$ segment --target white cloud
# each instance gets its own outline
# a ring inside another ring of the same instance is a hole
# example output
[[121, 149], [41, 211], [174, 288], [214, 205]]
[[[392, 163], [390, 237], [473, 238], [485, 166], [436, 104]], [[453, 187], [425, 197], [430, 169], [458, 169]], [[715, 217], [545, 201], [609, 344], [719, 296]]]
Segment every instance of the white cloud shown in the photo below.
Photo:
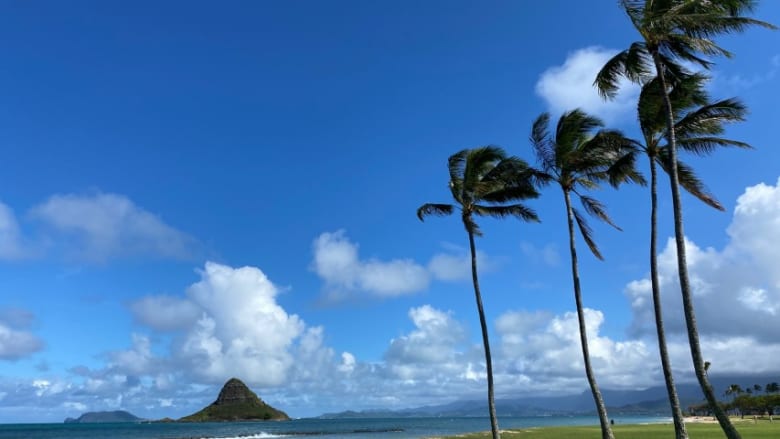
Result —
[[621, 91], [614, 100], [606, 101], [601, 98], [593, 84], [597, 74], [606, 62], [619, 51], [596, 47], [587, 47], [569, 54], [563, 65], [552, 67], [543, 72], [536, 84], [536, 93], [543, 98], [553, 115], [580, 108], [589, 113], [600, 117], [608, 124], [623, 120], [631, 120], [633, 116], [635, 103], [640, 88], [622, 79], [619, 85]]
[[84, 412], [89, 408], [86, 404], [79, 402], [66, 401], [61, 405], [67, 410], [72, 410], [75, 412], [83, 413]]
[[27, 311], [18, 309], [2, 309], [0, 312], [0, 360], [16, 360], [30, 355], [43, 349], [44, 345], [43, 341], [32, 333], [29, 329], [34, 319], [33, 315]]
[[[364, 260], [360, 258], [358, 244], [351, 242], [343, 230], [331, 233], [323, 233], [314, 240], [312, 269], [325, 283], [326, 299], [333, 301], [343, 300], [361, 294], [366, 294], [376, 297], [394, 297], [424, 291], [433, 279], [446, 282], [457, 282], [471, 279], [471, 260], [470, 253], [461, 247], [450, 244], [444, 244], [444, 251], [434, 255], [426, 266], [421, 265], [410, 259], [400, 259], [386, 260], [372, 259]], [[482, 251], [477, 251], [478, 265], [480, 274], [488, 273], [495, 270], [497, 265], [495, 260]]]
[[[513, 311], [503, 314], [497, 321], [497, 330], [500, 336], [501, 346], [500, 357], [502, 379], [509, 381], [523, 380], [528, 386], [525, 391], [531, 390], [566, 393], [574, 381], [582, 386], [585, 379], [577, 316], [575, 312], [568, 312], [556, 317], [544, 312]], [[658, 377], [647, 366], [651, 354], [643, 341], [615, 341], [599, 333], [604, 321], [604, 314], [600, 311], [586, 308], [584, 311], [591, 359], [594, 371], [601, 386], [609, 388], [619, 388], [626, 387], [637, 388], [654, 384]]]
[[[713, 363], [712, 373], [735, 372], [754, 372], [760, 369], [776, 371], [776, 367], [769, 364], [780, 350], [776, 320], [780, 298], [780, 273], [777, 269], [777, 262], [780, 258], [780, 180], [776, 186], [761, 184], [750, 187], [738, 198], [732, 221], [727, 230], [730, 240], [722, 250], [710, 248], [704, 249], [690, 241], [686, 241], [689, 274], [693, 289], [695, 311], [705, 357]], [[685, 330], [677, 273], [675, 241], [670, 239], [659, 256], [660, 279], [666, 331], [673, 337], [684, 338]], [[649, 278], [630, 282], [625, 289], [633, 310], [632, 333], [637, 336], [650, 336], [655, 333]], [[687, 346], [682, 342], [680, 357], [688, 357]], [[747, 356], [751, 358], [749, 370], [743, 361]]]
[[134, 255], [148, 255], [181, 259], [191, 258], [195, 245], [194, 239], [164, 223], [159, 217], [137, 206], [124, 195], [99, 193], [91, 196], [70, 194], [52, 196], [45, 202], [31, 209], [31, 216], [46, 225], [54, 235], [51, 239], [55, 245], [63, 245], [67, 254], [92, 261], [103, 262], [111, 258]]
[[136, 321], [155, 330], [162, 331], [172, 331], [191, 327], [196, 320], [201, 316], [201, 310], [194, 303], [188, 300], [165, 295], [158, 296], [148, 296], [140, 299], [130, 304], [130, 309]]
[[384, 358], [392, 365], [407, 367], [411, 364], [419, 364], [426, 368], [430, 364], [435, 364], [454, 360], [455, 347], [466, 341], [465, 332], [461, 325], [453, 319], [450, 314], [433, 308], [429, 305], [425, 305], [418, 308], [412, 308], [409, 312], [409, 317], [417, 328], [407, 335], [391, 340], [389, 348]]
[[314, 260], [311, 268], [325, 281], [327, 294], [331, 300], [342, 299], [354, 294], [363, 292], [378, 297], [393, 297], [422, 291], [428, 287], [431, 277], [426, 268], [409, 259], [398, 259], [383, 261], [377, 259], [361, 260], [358, 254], [358, 245], [351, 242], [346, 236], [344, 230], [331, 233], [324, 233], [315, 239], [313, 246]]
[[765, 83], [769, 83], [775, 79], [780, 68], [780, 55], [775, 55], [769, 58], [768, 67], [762, 71], [762, 69], [757, 69], [748, 74], [739, 74], [729, 75], [716, 72], [713, 73], [713, 86], [725, 86], [728, 88], [736, 90], [744, 90], [756, 87]]
[[148, 337], [137, 334], [132, 334], [133, 347], [129, 350], [116, 352], [111, 355], [112, 366], [121, 373], [133, 375], [138, 375], [150, 372], [154, 366], [154, 358], [151, 351], [151, 343]]
[[15, 216], [11, 208], [0, 202], [0, 259], [13, 260], [22, 258], [27, 256], [27, 251], [23, 248], [20, 230]]
[[356, 361], [355, 356], [348, 352], [344, 352], [342, 355], [342, 363], [338, 367], [339, 370], [346, 373], [351, 373], [355, 369]]
[[212, 382], [219, 382], [230, 376], [240, 376], [252, 383], [268, 386], [278, 385], [284, 382], [287, 372], [293, 361], [289, 349], [294, 340], [304, 333], [305, 325], [297, 315], [290, 315], [276, 303], [277, 288], [259, 269], [252, 267], [233, 268], [208, 261], [201, 273], [201, 280], [187, 289], [187, 298], [203, 310], [203, 316], [187, 334], [175, 355], [188, 361], [194, 373]]
[[556, 245], [552, 243], [547, 244], [542, 247], [538, 247], [529, 242], [522, 242], [520, 246], [521, 250], [527, 259], [534, 261], [543, 263], [545, 265], [552, 267], [557, 267], [560, 263], [560, 255]]
[[[435, 254], [428, 263], [428, 270], [436, 280], [454, 282], [458, 281], [471, 280], [471, 256], [468, 250], [452, 244], [444, 244], [445, 252]], [[497, 263], [484, 252], [478, 249], [476, 253], [477, 257], [478, 269], [480, 275], [493, 271], [496, 267]]]

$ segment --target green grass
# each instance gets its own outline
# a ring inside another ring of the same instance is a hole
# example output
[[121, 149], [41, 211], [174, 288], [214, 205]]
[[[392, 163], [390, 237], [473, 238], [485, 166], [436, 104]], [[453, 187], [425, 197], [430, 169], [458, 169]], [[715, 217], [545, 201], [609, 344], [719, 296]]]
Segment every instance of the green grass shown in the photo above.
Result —
[[[520, 438], [537, 439], [601, 439], [601, 434], [599, 426], [574, 426], [572, 427], [544, 427], [502, 431], [501, 438], [506, 439], [516, 439]], [[617, 439], [666, 439], [674, 437], [674, 427], [670, 424], [650, 424], [646, 425], [616, 425], [612, 428]], [[748, 420], [735, 424], [744, 439], [775, 439], [780, 438], [780, 421], [773, 422], [761, 421], [754, 423]], [[723, 438], [724, 436], [718, 424], [701, 424], [691, 423], [686, 425], [691, 439], [698, 439]], [[490, 437], [489, 432], [458, 436], [457, 439], [481, 439]]]

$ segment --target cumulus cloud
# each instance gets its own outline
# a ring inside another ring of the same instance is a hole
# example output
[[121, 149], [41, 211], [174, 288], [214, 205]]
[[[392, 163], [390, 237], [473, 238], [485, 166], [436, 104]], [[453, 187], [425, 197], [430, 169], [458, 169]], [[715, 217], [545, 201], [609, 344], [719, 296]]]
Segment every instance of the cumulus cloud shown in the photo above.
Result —
[[154, 368], [154, 358], [151, 351], [151, 343], [149, 338], [145, 336], [137, 334], [132, 334], [133, 347], [129, 350], [116, 352], [110, 355], [113, 368], [118, 371], [130, 375], [136, 375], [148, 373]]
[[150, 296], [144, 297], [130, 304], [130, 309], [136, 321], [141, 324], [158, 331], [173, 331], [191, 327], [194, 322], [200, 317], [201, 311], [196, 304], [188, 300], [166, 295], [161, 295], [157, 296]]
[[20, 259], [26, 256], [28, 252], [24, 248], [22, 244], [22, 239], [18, 223], [14, 214], [11, 208], [0, 202], [0, 259], [11, 260]]
[[[500, 338], [502, 379], [509, 381], [524, 381], [527, 389], [566, 393], [574, 382], [581, 386], [584, 382], [584, 366], [579, 335], [578, 320], [575, 311], [553, 316], [545, 312], [511, 311], [500, 316], [496, 325]], [[632, 387], [637, 388], [654, 384], [658, 377], [649, 371], [647, 366], [651, 353], [644, 342], [635, 340], [615, 341], [599, 333], [604, 321], [604, 314], [600, 311], [586, 308], [584, 312], [592, 364], [600, 385], [610, 388]]]
[[[452, 282], [471, 280], [471, 256], [469, 250], [450, 244], [443, 244], [444, 251], [436, 254], [430, 260], [427, 267], [433, 277], [438, 280]], [[487, 254], [481, 250], [477, 250], [478, 269], [480, 274], [488, 273], [495, 270], [497, 263], [493, 258], [489, 258]]]
[[62, 245], [64, 250], [68, 255], [96, 262], [102, 262], [115, 257], [138, 255], [148, 255], [179, 259], [190, 259], [197, 244], [192, 237], [166, 224], [157, 216], [136, 205], [124, 195], [99, 193], [94, 195], [81, 195], [69, 194], [53, 196], [43, 203], [30, 210], [31, 217], [41, 222], [54, 235], [49, 239], [56, 245]]
[[[395, 297], [419, 292], [427, 289], [432, 280], [447, 282], [459, 282], [471, 279], [471, 257], [469, 251], [458, 246], [450, 244], [443, 244], [444, 250], [434, 255], [425, 267], [411, 259], [399, 259], [385, 260], [360, 258], [358, 244], [349, 240], [344, 230], [331, 233], [323, 233], [314, 240], [312, 269], [325, 283], [326, 300], [337, 301], [354, 297], [362, 294], [380, 298]], [[495, 270], [498, 264], [494, 258], [489, 258], [487, 254], [481, 251], [476, 251], [481, 275]]]
[[293, 341], [304, 333], [305, 325], [298, 316], [289, 314], [275, 302], [279, 290], [259, 269], [252, 267], [235, 268], [208, 262], [200, 273], [202, 279], [187, 289], [187, 298], [203, 310], [203, 314], [194, 327], [188, 332], [184, 341], [177, 349], [176, 356], [188, 361], [196, 374], [214, 382], [221, 381], [227, 376], [240, 376], [253, 383], [270, 386], [282, 383], [293, 360], [288, 350]]
[[606, 62], [619, 51], [596, 47], [587, 47], [569, 54], [563, 64], [559, 66], [552, 67], [543, 72], [536, 84], [536, 92], [546, 103], [549, 110], [555, 115], [578, 108], [582, 109], [591, 114], [599, 116], [608, 124], [623, 120], [631, 120], [634, 110], [635, 103], [639, 93], [639, 87], [624, 80], [619, 83], [620, 92], [614, 100], [606, 101], [601, 98], [593, 84], [597, 74]]
[[[324, 343], [324, 327], [309, 327], [296, 315], [287, 313], [277, 302], [279, 290], [260, 269], [253, 267], [234, 267], [208, 262], [199, 273], [201, 279], [187, 288], [183, 297], [165, 296], [148, 296], [128, 305], [138, 323], [156, 332], [166, 332], [165, 338], [135, 333], [127, 349], [107, 353], [105, 366], [96, 370], [81, 366], [70, 369], [76, 385], [71, 389], [50, 397], [46, 404], [63, 408], [81, 404], [94, 411], [132, 406], [137, 413], [159, 413], [160, 408], [171, 408], [183, 415], [213, 400], [214, 392], [230, 377], [239, 377], [263, 395], [268, 402], [289, 401], [304, 405], [310, 404], [309, 395], [315, 393], [325, 398], [337, 398], [343, 388], [352, 388], [344, 379], [367, 368], [348, 352], [338, 353]], [[17, 405], [30, 405], [36, 402], [19, 399]], [[41, 389], [50, 387], [43, 381], [53, 382], [47, 379], [38, 383]], [[165, 320], [165, 314], [170, 316], [171, 322]], [[285, 392], [298, 393], [294, 397]]]
[[[727, 231], [730, 240], [723, 249], [702, 248], [690, 240], [686, 241], [689, 274], [692, 285], [698, 327], [702, 338], [702, 348], [705, 355], [713, 364], [712, 373], [743, 370], [748, 348], [755, 348], [750, 363], [760, 363], [766, 352], [770, 359], [779, 348], [776, 321], [780, 299], [780, 272], [776, 269], [780, 255], [780, 181], [773, 186], [762, 183], [748, 188], [738, 199], [731, 224]], [[674, 240], [670, 239], [659, 256], [660, 281], [666, 329], [673, 336], [682, 336], [686, 331], [683, 317], [676, 261], [676, 246]], [[654, 333], [650, 280], [645, 278], [630, 282], [625, 289], [633, 310], [632, 335], [645, 336]], [[687, 349], [683, 342], [681, 349], [685, 353]]]
[[332, 233], [324, 233], [315, 239], [313, 246], [314, 259], [311, 267], [325, 282], [325, 287], [330, 299], [336, 300], [345, 298], [356, 293], [364, 292], [377, 297], [393, 297], [418, 292], [427, 288], [430, 282], [430, 275], [426, 268], [409, 259], [395, 259], [387, 261], [376, 259], [361, 260], [358, 254], [358, 245], [350, 241], [343, 230]]
[[429, 305], [425, 305], [418, 308], [412, 308], [408, 314], [416, 329], [407, 335], [391, 340], [389, 348], [385, 355], [385, 359], [393, 366], [398, 366], [404, 375], [403, 369], [413, 364], [417, 364], [423, 367], [433, 364], [456, 360], [455, 355], [455, 348], [466, 340], [464, 330], [460, 324], [452, 318], [451, 314], [435, 309]]
[[186, 289], [185, 297], [149, 296], [128, 305], [137, 322], [155, 331], [171, 332], [173, 338], [168, 351], [154, 355], [149, 336], [133, 335], [133, 346], [128, 350], [111, 353], [109, 366], [101, 374], [87, 373], [105, 386], [104, 374], [153, 377], [156, 387], [167, 389], [172, 381], [188, 380], [211, 385], [221, 384], [229, 377], [236, 376], [250, 384], [264, 388], [311, 386], [326, 386], [341, 375], [349, 375], [356, 367], [356, 358], [349, 352], [338, 354], [324, 343], [324, 327], [308, 327], [299, 316], [287, 312], [277, 303], [278, 289], [259, 268], [251, 267], [235, 268], [208, 261], [200, 272], [201, 279]]
[[44, 345], [43, 341], [31, 332], [29, 330], [34, 320], [33, 314], [25, 310], [17, 309], [2, 309], [0, 312], [0, 360], [16, 360], [30, 355], [43, 349]]

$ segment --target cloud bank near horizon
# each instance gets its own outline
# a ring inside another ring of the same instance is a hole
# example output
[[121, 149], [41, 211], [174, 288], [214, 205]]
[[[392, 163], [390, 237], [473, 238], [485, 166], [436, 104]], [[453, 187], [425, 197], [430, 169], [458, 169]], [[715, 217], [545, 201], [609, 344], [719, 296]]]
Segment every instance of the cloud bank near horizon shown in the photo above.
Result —
[[[258, 267], [233, 267], [208, 261], [197, 273], [200, 278], [178, 295], [144, 296], [127, 307], [144, 330], [130, 336], [128, 348], [106, 354], [105, 366], [97, 370], [75, 365], [68, 376], [51, 376], [44, 371], [32, 380], [0, 379], [1, 417], [28, 416], [125, 407], [141, 414], [184, 414], [211, 401], [215, 389], [229, 376], [241, 377], [265, 398], [295, 415], [312, 415], [351, 408], [401, 408], [478, 397], [484, 392], [484, 359], [478, 334], [471, 333], [460, 315], [428, 303], [409, 308], [407, 316], [413, 329], [387, 341], [380, 360], [366, 359], [327, 344], [326, 327], [308, 325], [301, 317], [284, 309], [277, 301], [279, 290]], [[780, 353], [772, 324], [780, 297], [780, 280], [773, 264], [780, 255], [771, 243], [780, 241], [780, 179], [774, 186], [762, 183], [747, 188], [739, 198], [727, 231], [730, 240], [723, 249], [701, 248], [689, 241], [691, 275], [694, 282], [703, 351], [712, 365], [711, 374], [780, 374], [776, 361]], [[576, 316], [572, 311], [556, 314], [541, 310], [513, 309], [498, 315], [492, 326], [497, 397], [575, 393], [586, 389], [576, 325]], [[634, 315], [629, 337], [621, 340], [605, 335], [602, 330], [610, 316], [597, 309], [585, 309], [594, 365], [601, 387], [630, 390], [661, 384], [647, 279], [629, 281], [625, 291]], [[672, 240], [659, 256], [673, 367], [680, 383], [694, 379], [676, 292], [674, 245]], [[31, 314], [22, 312], [0, 314], [0, 324], [30, 332]], [[34, 343], [16, 350], [27, 356], [35, 350]]]

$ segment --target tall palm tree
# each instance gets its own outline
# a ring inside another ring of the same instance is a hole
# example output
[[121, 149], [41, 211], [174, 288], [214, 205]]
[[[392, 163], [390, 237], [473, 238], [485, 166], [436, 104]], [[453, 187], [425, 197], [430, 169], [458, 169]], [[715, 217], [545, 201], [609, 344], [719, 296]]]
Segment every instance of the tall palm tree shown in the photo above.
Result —
[[473, 216], [487, 216], [499, 218], [514, 217], [526, 221], [539, 222], [538, 217], [532, 209], [516, 201], [535, 198], [539, 195], [534, 184], [533, 173], [524, 161], [514, 157], [507, 157], [502, 149], [492, 146], [487, 146], [473, 149], [465, 149], [451, 156], [448, 161], [450, 179], [449, 186], [455, 204], [439, 204], [427, 203], [418, 208], [417, 215], [422, 222], [427, 215], [451, 215], [458, 206], [469, 240], [473, 285], [480, 322], [485, 355], [488, 390], [488, 402], [492, 434], [493, 439], [500, 439], [495, 407], [493, 374], [487, 325], [478, 281], [475, 236], [482, 236], [481, 232]]
[[[600, 421], [603, 439], [614, 438], [603, 399], [591, 365], [582, 299], [575, 239], [575, 221], [582, 237], [593, 254], [599, 259], [603, 258], [592, 236], [591, 230], [584, 215], [571, 204], [572, 193], [580, 199], [585, 212], [619, 229], [609, 217], [603, 204], [597, 200], [583, 194], [583, 189], [596, 189], [601, 181], [610, 180], [615, 184], [626, 179], [642, 182], [641, 177], [633, 171], [633, 156], [621, 156], [621, 148], [629, 142], [618, 131], [604, 130], [594, 131], [604, 126], [601, 121], [577, 109], [562, 115], [553, 134], [548, 131], [550, 115], [544, 112], [533, 123], [531, 142], [540, 167], [538, 171], [540, 179], [558, 184], [562, 190], [566, 209], [572, 275], [581, 346], [587, 379], [593, 395]], [[610, 171], [619, 163], [624, 171], [619, 175], [610, 175]]]
[[621, 76], [635, 82], [643, 82], [652, 76], [657, 76], [660, 83], [665, 111], [669, 149], [669, 173], [672, 196], [678, 271], [687, 330], [694, 369], [701, 388], [723, 431], [730, 439], [741, 437], [730, 421], [724, 410], [720, 407], [705, 370], [699, 339], [687, 267], [681, 200], [679, 188], [680, 181], [677, 157], [677, 143], [673, 107], [669, 95], [669, 88], [689, 73], [682, 67], [681, 62], [689, 62], [707, 69], [712, 65], [707, 56], [733, 56], [729, 51], [719, 46], [712, 38], [717, 35], [741, 32], [751, 25], [775, 28], [768, 23], [743, 16], [754, 9], [756, 0], [620, 0], [620, 4], [642, 38], [607, 62], [597, 76], [595, 83], [602, 95], [606, 97], [614, 97], [618, 88], [618, 81]]
[[[674, 381], [668, 354], [662, 313], [657, 258], [657, 165], [669, 172], [669, 148], [666, 139], [666, 119], [660, 82], [655, 78], [643, 86], [637, 105], [638, 119], [644, 142], [637, 144], [639, 151], [643, 152], [649, 160], [651, 180], [650, 187], [651, 200], [650, 261], [651, 285], [656, 329], [662, 368], [674, 422], [676, 438], [683, 439], [688, 437], [683, 420], [682, 412]], [[704, 88], [706, 76], [698, 74], [682, 77], [668, 93], [673, 104], [677, 144], [681, 149], [698, 154], [705, 154], [720, 146], [750, 147], [745, 143], [718, 137], [724, 130], [724, 123], [742, 121], [747, 110], [737, 99], [727, 99], [712, 103]], [[723, 206], [709, 193], [690, 167], [678, 160], [677, 165], [680, 185], [690, 193], [715, 209], [724, 210]]]

